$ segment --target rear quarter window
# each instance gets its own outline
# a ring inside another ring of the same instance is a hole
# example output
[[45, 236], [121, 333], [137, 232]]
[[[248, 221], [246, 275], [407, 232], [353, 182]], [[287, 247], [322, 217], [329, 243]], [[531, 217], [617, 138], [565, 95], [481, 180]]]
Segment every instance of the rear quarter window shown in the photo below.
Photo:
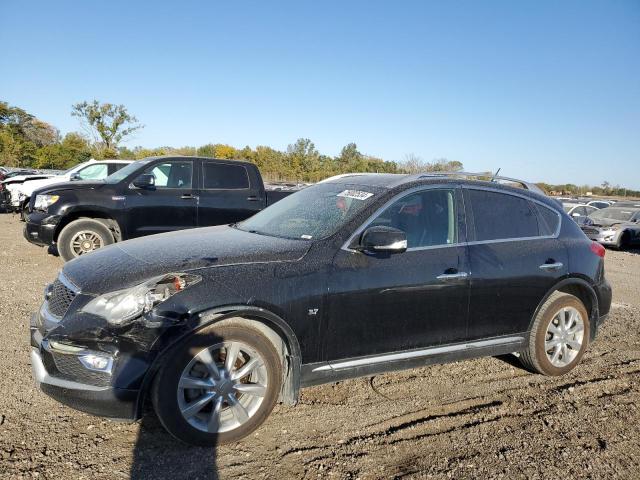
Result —
[[537, 217], [528, 200], [514, 195], [490, 191], [468, 189], [468, 196], [473, 215], [476, 237], [475, 241], [482, 241], [534, 237], [541, 235]]
[[547, 236], [554, 236], [558, 230], [560, 221], [560, 217], [558, 213], [550, 208], [541, 205], [531, 201], [531, 204], [538, 214], [540, 235]]

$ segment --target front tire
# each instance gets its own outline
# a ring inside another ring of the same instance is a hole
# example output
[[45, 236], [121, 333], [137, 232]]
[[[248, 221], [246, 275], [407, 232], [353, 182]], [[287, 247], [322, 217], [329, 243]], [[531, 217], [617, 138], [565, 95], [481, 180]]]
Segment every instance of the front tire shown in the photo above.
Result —
[[588, 313], [583, 303], [575, 296], [565, 293], [556, 291], [546, 301], [536, 316], [530, 333], [528, 350], [521, 352], [521, 361], [525, 367], [532, 371], [550, 376], [556, 376], [566, 374], [578, 365], [588, 346], [590, 327]]
[[166, 430], [177, 439], [189, 444], [199, 446], [213, 446], [237, 441], [250, 434], [264, 422], [271, 412], [278, 398], [282, 380], [282, 367], [280, 358], [272, 343], [260, 332], [251, 328], [229, 325], [218, 327], [214, 325], [198, 332], [174, 349], [165, 361], [152, 386], [151, 397], [155, 411]]
[[58, 236], [57, 247], [60, 257], [66, 262], [85, 254], [108, 245], [114, 243], [114, 238], [111, 232], [104, 223], [97, 220], [86, 218], [73, 221], [64, 227]]

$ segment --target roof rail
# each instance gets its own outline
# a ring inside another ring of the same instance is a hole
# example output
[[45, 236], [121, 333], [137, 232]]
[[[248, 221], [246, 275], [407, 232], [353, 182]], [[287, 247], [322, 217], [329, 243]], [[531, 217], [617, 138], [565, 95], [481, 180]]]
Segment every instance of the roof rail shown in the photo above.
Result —
[[499, 181], [519, 184], [523, 188], [540, 194], [545, 195], [544, 191], [534, 184], [526, 181], [508, 177], [501, 176], [497, 176], [490, 172], [482, 172], [478, 173], [459, 171], [461, 172], [429, 172], [416, 175], [416, 178], [445, 177], [458, 177], [467, 179], [471, 179], [475, 178], [479, 180], [496, 183], [501, 182]]

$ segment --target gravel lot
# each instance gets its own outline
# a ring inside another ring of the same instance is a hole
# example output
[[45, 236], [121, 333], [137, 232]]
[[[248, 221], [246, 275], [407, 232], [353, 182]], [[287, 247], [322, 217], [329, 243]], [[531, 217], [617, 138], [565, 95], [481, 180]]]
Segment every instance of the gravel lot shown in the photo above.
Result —
[[614, 288], [614, 304], [611, 316], [579, 367], [566, 377], [551, 379], [523, 371], [513, 357], [483, 359], [347, 381], [305, 390], [297, 407], [279, 406], [261, 429], [240, 443], [212, 450], [182, 446], [167, 435], [151, 413], [135, 425], [105, 421], [62, 406], [38, 391], [31, 379], [28, 336], [29, 316], [41, 303], [43, 286], [54, 279], [63, 262], [22, 239], [22, 224], [13, 216], [0, 213], [0, 237], [2, 277], [0, 284], [0, 308], [3, 331], [0, 357], [0, 478], [81, 478], [92, 479], [135, 478], [375, 478], [425, 477], [446, 478], [640, 478], [640, 252], [606, 252], [607, 275]]

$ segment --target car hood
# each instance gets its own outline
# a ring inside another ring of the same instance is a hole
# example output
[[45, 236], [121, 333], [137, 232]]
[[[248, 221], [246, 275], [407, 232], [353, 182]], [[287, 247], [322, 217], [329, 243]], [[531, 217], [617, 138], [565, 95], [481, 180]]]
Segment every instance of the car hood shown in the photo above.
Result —
[[55, 184], [38, 189], [38, 194], [42, 194], [57, 193], [67, 190], [75, 190], [96, 189], [101, 188], [107, 184], [103, 181], [94, 181], [89, 180], [85, 181], [65, 181], [61, 183], [55, 183]]
[[597, 228], [608, 227], [614, 225], [638, 225], [632, 222], [624, 221], [614, 219], [604, 218], [599, 218], [597, 219], [590, 219], [593, 223], [587, 226], [595, 227]]
[[15, 176], [7, 179], [2, 182], [2, 183], [6, 184], [19, 183], [25, 182], [23, 181], [34, 179], [32, 180], [40, 179], [44, 179], [49, 178], [54, 175], [29, 175], [25, 176]]
[[23, 194], [30, 196], [32, 192], [41, 188], [51, 185], [69, 181], [69, 177], [65, 175], [63, 176], [58, 176], [42, 179], [31, 180], [27, 179], [22, 184], [20, 189]]
[[176, 273], [241, 264], [296, 261], [302, 258], [310, 248], [311, 243], [303, 240], [291, 240], [250, 233], [226, 226], [218, 226], [192, 229], [150, 236], [114, 244], [67, 263], [63, 269], [63, 275], [85, 293], [92, 294], [100, 294], [136, 285], [148, 279], [168, 273]]

